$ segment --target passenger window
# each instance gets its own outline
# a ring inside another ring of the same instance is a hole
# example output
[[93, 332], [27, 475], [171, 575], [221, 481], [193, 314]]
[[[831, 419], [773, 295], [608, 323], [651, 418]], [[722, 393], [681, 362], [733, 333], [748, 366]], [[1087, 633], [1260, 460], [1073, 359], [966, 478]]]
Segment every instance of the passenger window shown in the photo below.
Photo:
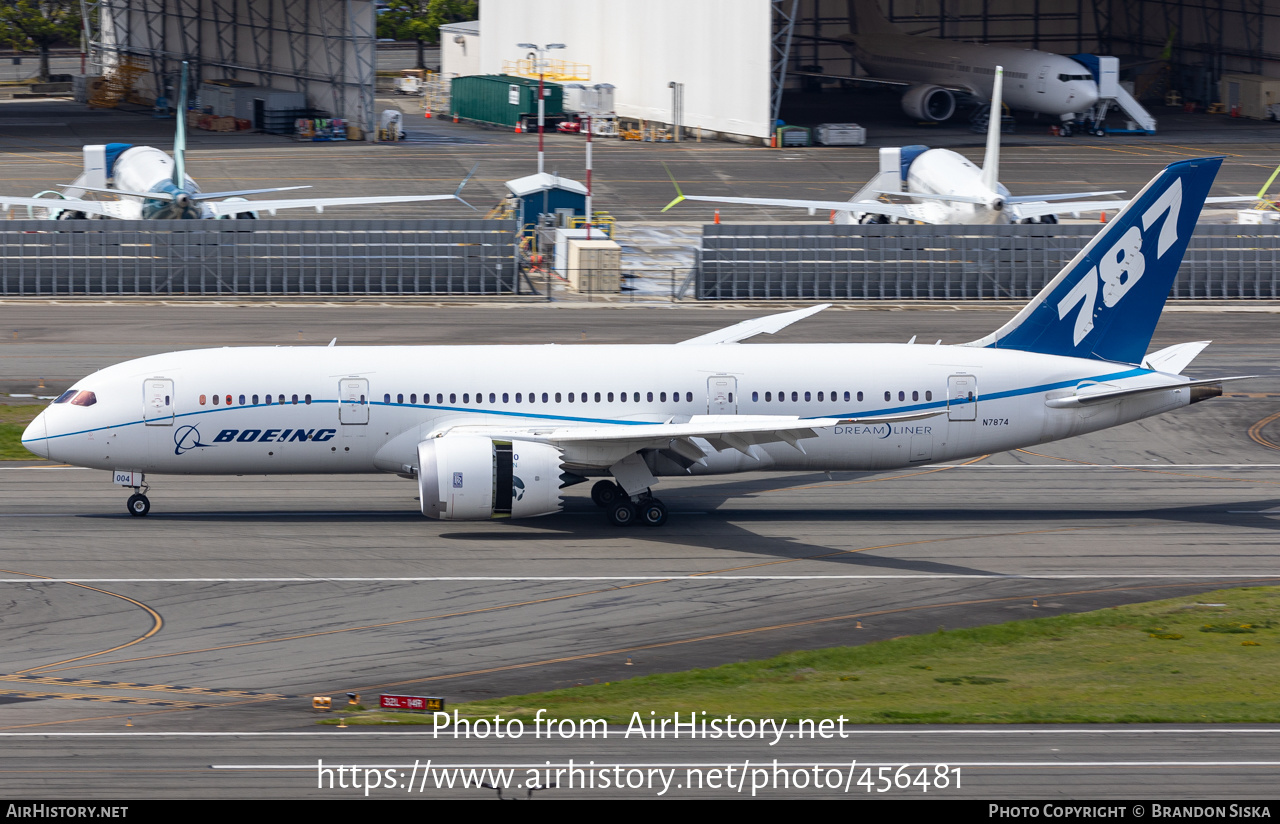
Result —
[[693, 397], [692, 392], [687, 392], [686, 395], [686, 402], [692, 403]]
[[505, 404], [509, 403], [509, 394], [504, 392], [502, 396], [502, 402]]
[[[212, 402], [215, 406], [219, 405], [220, 400], [218, 395], [212, 395]], [[77, 404], [79, 399], [79, 395], [78, 397], [72, 401], [73, 404]]]
[[[285, 395], [281, 393], [278, 397], [278, 403], [280, 404], [284, 404], [285, 402]], [[362, 404], [363, 402], [363, 395], [362, 397]]]
[[88, 407], [96, 404], [96, 396], [94, 392], [85, 390], [77, 393], [72, 399], [70, 404], [84, 407]]
[[611, 403], [614, 401], [614, 393], [610, 392], [608, 393], [607, 394], [607, 401]]
[[489, 402], [492, 403], [496, 403], [496, 397], [495, 393], [490, 392], [492, 393], [489, 393]]
[[759, 399], [759, 395], [758, 391], [753, 391], [752, 396], [752, 401], [757, 403]]
[[820, 392], [817, 393], [817, 400], [820, 402], [824, 400], [824, 393], [820, 391]]
[[416, 393], [411, 393], [410, 396], [410, 403], [412, 404], [416, 404]]
[[312, 397], [310, 394], [306, 394], [304, 398], [304, 400], [305, 404], [310, 405], [312, 402]]
[[771, 402], [772, 400], [772, 393], [767, 391], [765, 394], [765, 401], [767, 402]]
[[444, 404], [443, 394], [441, 393], [437, 393], [436, 400], [437, 404]]
[[543, 403], [545, 403], [549, 402], [548, 399], [548, 393], [544, 392], [542, 393], [542, 397], [541, 399]]
[[926, 393], [926, 401], [931, 401], [932, 399], [932, 394], [931, 390], [927, 390]]
[[397, 396], [397, 403], [399, 404], [403, 404], [404, 402], [404, 397], [403, 393], [398, 393]]
[[522, 402], [522, 393], [516, 393], [515, 398], [515, 402], [518, 404]]
[[[242, 394], [239, 397], [239, 405], [246, 405], [246, 396]], [[166, 398], [166, 405], [168, 402]]]
[[[861, 402], [865, 399], [862, 391], [858, 391], [857, 396], [857, 401]], [[845, 394], [845, 400], [849, 400], [849, 394], [847, 391]]]
[[556, 392], [558, 393], [555, 393], [555, 402], [557, 403], [561, 403], [562, 401], [562, 395], [560, 392]]
[[666, 402], [667, 398], [667, 393], [665, 392], [661, 392], [660, 395], [660, 401], [662, 402]]
[[647, 392], [646, 397], [648, 402], [652, 402], [653, 400], [653, 394], [650, 390], [650, 392]]
[[733, 401], [733, 393], [731, 392], [729, 393], [728, 394], [728, 402], [732, 403]]
[[811, 401], [811, 394], [808, 390], [804, 394], [804, 399], [807, 403]]
[[596, 392], [595, 394], [594, 392], [594, 399], [597, 404], [601, 401], [601, 394], [600, 392]]
[[912, 400], [914, 401], [918, 401], [919, 399], [919, 395], [918, 391], [913, 390], [912, 395]]
[[901, 390], [898, 393], [898, 400], [900, 401], [904, 401], [905, 399], [905, 392]]
[[465, 404], [469, 403], [469, 393], [463, 393], [462, 398], [462, 402]]
[[298, 403], [299, 399], [298, 395], [293, 393], [292, 398], [292, 402], [295, 406]]
[[232, 396], [228, 394], [225, 399], [226, 401], [226, 405], [232, 405]]
[[891, 394], [888, 390], [884, 394], [884, 399], [886, 402], [891, 401]]
[[58, 396], [53, 402], [55, 404], [65, 403], [71, 399], [76, 394], [77, 390], [71, 389]]
[[568, 393], [567, 399], [569, 403], [574, 403], [575, 393], [569, 392], [571, 393]]
[[[272, 399], [269, 394], [265, 396], [265, 405], [271, 405]], [[203, 405], [203, 398], [202, 396], [201, 401]]]
[[385, 403], [389, 404], [391, 401], [391, 397], [389, 393], [388, 394], [384, 394], [384, 403]]
[[207, 399], [206, 395], [202, 394], [199, 397], [199, 405], [206, 405]]
[[792, 390], [791, 395], [791, 399], [794, 403], [798, 401], [798, 392]]

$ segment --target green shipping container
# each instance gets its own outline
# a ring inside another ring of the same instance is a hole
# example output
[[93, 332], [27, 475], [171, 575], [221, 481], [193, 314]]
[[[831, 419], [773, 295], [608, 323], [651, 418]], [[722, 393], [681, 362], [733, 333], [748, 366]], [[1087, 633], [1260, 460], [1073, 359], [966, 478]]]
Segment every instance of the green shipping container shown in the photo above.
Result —
[[[539, 80], [522, 77], [501, 75], [475, 75], [454, 78], [451, 82], [451, 114], [463, 119], [512, 127], [523, 117], [536, 117]], [[546, 82], [544, 86], [545, 98], [545, 114], [550, 117], [563, 115], [563, 90], [559, 84]]]

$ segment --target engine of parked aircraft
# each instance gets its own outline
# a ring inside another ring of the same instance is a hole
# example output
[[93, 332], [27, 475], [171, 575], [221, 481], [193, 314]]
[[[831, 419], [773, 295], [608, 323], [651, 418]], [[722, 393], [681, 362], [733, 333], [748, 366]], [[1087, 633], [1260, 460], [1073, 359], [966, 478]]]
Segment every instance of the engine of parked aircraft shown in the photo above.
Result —
[[918, 120], [937, 121], [945, 121], [952, 117], [956, 108], [955, 96], [952, 92], [939, 86], [923, 84], [911, 87], [901, 98], [901, 105], [905, 113]]
[[550, 445], [528, 442], [499, 440], [477, 435], [448, 435], [422, 441], [418, 446], [418, 479], [423, 515], [442, 520], [478, 520], [531, 517], [553, 513], [561, 509], [560, 491], [562, 470], [561, 451]]

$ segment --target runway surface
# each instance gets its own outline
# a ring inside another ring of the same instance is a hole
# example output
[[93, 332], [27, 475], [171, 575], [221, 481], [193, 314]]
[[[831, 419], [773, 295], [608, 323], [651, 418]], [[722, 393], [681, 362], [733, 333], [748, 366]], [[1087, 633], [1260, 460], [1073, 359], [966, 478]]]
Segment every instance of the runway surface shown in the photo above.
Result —
[[[1158, 798], [1257, 797], [1276, 772], [1275, 728], [991, 731], [885, 727], [840, 740], [779, 742], [599, 741], [439, 742], [408, 734], [314, 728], [309, 696], [395, 692], [442, 695], [452, 702], [756, 658], [782, 652], [1162, 598], [1231, 586], [1280, 582], [1280, 373], [1274, 313], [1167, 311], [1154, 345], [1217, 338], [1189, 372], [1194, 375], [1261, 374], [1221, 399], [1096, 435], [959, 464], [885, 473], [750, 475], [662, 482], [672, 521], [665, 529], [610, 528], [579, 486], [560, 515], [511, 523], [439, 523], [418, 515], [415, 484], [393, 477], [153, 478], [151, 517], [129, 518], [122, 493], [102, 472], [37, 464], [0, 466], [0, 741], [0, 792], [10, 796], [74, 797], [359, 795], [358, 790], [316, 790], [315, 759], [410, 769], [414, 760], [493, 766], [593, 759], [611, 764], [724, 765], [771, 760], [817, 764], [964, 764], [962, 793], [973, 797]], [[0, 345], [6, 392], [41, 379], [55, 389], [100, 366], [147, 353], [209, 345], [322, 343], [545, 342], [676, 341], [771, 310], [724, 308], [105, 306], [0, 303], [0, 329], [20, 332]], [[766, 341], [972, 339], [1000, 325], [1010, 309], [831, 310]]]

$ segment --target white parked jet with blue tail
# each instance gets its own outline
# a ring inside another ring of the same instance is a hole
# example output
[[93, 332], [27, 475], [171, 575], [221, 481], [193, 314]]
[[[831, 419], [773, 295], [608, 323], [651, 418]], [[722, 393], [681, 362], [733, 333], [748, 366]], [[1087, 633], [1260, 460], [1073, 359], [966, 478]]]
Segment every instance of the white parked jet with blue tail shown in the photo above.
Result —
[[108, 367], [77, 382], [30, 423], [21, 440], [29, 450], [53, 460], [110, 471], [117, 484], [134, 489], [127, 510], [147, 515], [146, 480], [164, 474], [394, 473], [416, 481], [423, 515], [452, 521], [547, 515], [560, 510], [563, 487], [597, 477], [592, 496], [614, 524], [663, 524], [669, 515], [652, 491], [662, 476], [715, 475], [748, 471], [880, 471], [1030, 446], [1123, 424], [1218, 396], [1225, 378], [1192, 380], [1181, 373], [1208, 342], [1192, 342], [1146, 352], [1221, 157], [1171, 163], [1022, 310], [999, 330], [965, 345], [898, 344], [738, 345], [746, 337], [774, 332], [823, 308], [819, 306], [748, 321], [676, 344], [637, 346], [442, 346], [221, 348], [154, 355]]
[[[26, 207], [30, 216], [54, 219], [184, 219], [257, 218], [262, 211], [274, 215], [280, 209], [312, 208], [319, 213], [330, 207], [433, 201], [455, 199], [464, 203], [459, 194], [472, 174], [468, 174], [453, 194], [429, 195], [403, 195], [280, 199], [249, 201], [244, 196], [311, 188], [298, 186], [204, 193], [185, 170], [188, 67], [184, 61], [181, 74], [173, 157], [158, 148], [119, 143], [83, 146], [84, 167], [81, 175], [61, 191], [48, 191], [34, 197], [13, 197], [0, 195], [0, 212], [6, 213], [15, 207]], [[86, 194], [114, 195], [117, 199], [93, 200], [84, 198]]]

